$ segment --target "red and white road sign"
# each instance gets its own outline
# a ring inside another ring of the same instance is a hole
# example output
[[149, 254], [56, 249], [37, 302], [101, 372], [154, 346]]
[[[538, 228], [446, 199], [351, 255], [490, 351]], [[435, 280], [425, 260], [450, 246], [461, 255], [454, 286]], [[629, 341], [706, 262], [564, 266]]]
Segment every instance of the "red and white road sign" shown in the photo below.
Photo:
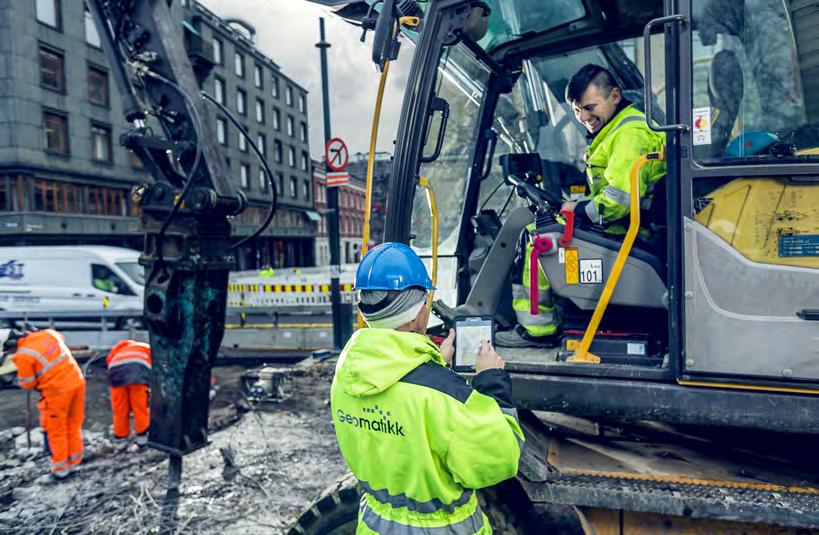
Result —
[[339, 172], [328, 172], [326, 176], [326, 183], [327, 187], [335, 187], [344, 185], [348, 184], [350, 179], [350, 175], [345, 171]]
[[344, 141], [339, 138], [332, 138], [327, 143], [325, 147], [325, 161], [330, 171], [341, 172], [345, 170], [349, 161], [349, 151]]

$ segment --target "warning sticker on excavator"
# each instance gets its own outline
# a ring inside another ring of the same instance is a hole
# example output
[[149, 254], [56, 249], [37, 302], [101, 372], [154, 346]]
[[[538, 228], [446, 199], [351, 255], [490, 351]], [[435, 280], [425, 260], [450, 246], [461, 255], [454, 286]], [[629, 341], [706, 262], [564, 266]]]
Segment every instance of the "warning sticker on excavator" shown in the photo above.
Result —
[[579, 274], [579, 269], [578, 252], [577, 248], [565, 248], [564, 257], [565, 255], [565, 270], [566, 284], [572, 285], [580, 283]]

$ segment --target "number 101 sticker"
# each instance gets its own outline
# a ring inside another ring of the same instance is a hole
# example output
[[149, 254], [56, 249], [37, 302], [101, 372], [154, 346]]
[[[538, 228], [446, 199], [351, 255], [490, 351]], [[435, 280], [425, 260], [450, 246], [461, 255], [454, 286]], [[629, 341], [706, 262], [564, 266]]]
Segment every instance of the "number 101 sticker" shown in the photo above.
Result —
[[602, 259], [587, 259], [579, 261], [579, 279], [581, 284], [603, 284], [603, 274]]

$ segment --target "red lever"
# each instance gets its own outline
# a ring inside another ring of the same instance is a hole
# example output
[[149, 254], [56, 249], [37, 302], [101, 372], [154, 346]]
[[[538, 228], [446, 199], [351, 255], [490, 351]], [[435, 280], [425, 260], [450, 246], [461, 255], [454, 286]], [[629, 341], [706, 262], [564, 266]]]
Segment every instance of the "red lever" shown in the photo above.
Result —
[[529, 280], [530, 294], [530, 313], [533, 315], [539, 315], [539, 272], [540, 268], [539, 263], [539, 257], [541, 253], [546, 252], [552, 249], [553, 243], [551, 238], [534, 233], [532, 239], [533, 250], [529, 260], [530, 282]]
[[573, 235], [574, 219], [575, 215], [573, 211], [563, 210], [560, 213], [565, 217], [565, 223], [564, 230], [559, 242], [561, 247], [568, 247], [572, 241]]

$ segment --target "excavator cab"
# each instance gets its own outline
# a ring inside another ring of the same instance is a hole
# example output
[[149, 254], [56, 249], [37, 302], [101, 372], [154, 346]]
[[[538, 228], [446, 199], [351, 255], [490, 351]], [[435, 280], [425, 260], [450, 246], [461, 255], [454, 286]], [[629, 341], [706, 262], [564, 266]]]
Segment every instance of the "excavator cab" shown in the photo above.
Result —
[[[386, 240], [409, 242], [438, 271], [436, 310], [443, 324], [456, 315], [493, 315], [500, 330], [515, 326], [510, 287], [516, 245], [523, 229], [532, 223], [544, 246], [537, 260], [551, 284], [563, 322], [560, 348], [503, 348], [519, 402], [530, 409], [559, 410], [579, 415], [806, 432], [819, 432], [819, 312], [819, 90], [814, 50], [819, 41], [813, 22], [819, 14], [798, 2], [691, 0], [673, 2], [570, 0], [547, 2], [464, 1], [419, 3], [422, 23], [405, 31], [416, 43], [398, 134], [387, 199]], [[611, 71], [626, 98], [646, 113], [651, 128], [665, 132], [666, 177], [658, 182], [651, 205], [640, 208], [639, 235], [624, 249], [624, 240], [599, 227], [570, 225], [559, 213], [561, 202], [588, 194], [583, 157], [589, 140], [562, 95], [571, 76], [589, 62]], [[433, 212], [420, 182], [427, 183], [438, 199]], [[384, 3], [399, 21], [404, 4]], [[582, 344], [596, 359], [575, 359]]]

